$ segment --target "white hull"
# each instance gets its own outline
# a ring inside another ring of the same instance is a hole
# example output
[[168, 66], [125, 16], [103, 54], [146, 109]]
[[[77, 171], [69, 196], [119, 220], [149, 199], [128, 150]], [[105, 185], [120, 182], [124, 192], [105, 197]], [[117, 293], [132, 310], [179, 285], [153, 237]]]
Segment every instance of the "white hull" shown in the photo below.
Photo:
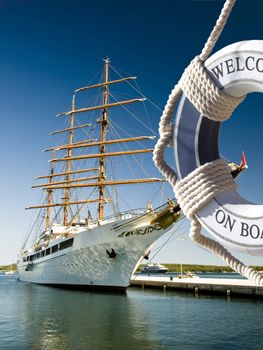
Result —
[[[139, 225], [123, 221], [105, 224], [89, 229], [85, 228], [80, 232], [73, 235], [74, 241], [72, 246], [58, 251], [46, 256], [40, 257], [32, 261], [23, 261], [22, 255], [18, 262], [18, 274], [21, 281], [47, 285], [91, 288], [95, 287], [117, 289], [126, 289], [130, 282], [132, 275], [145, 255], [149, 252], [150, 246], [170, 228], [162, 228], [157, 224], [149, 224], [149, 218], [148, 223], [141, 221]], [[51, 247], [66, 240], [66, 238], [58, 238], [49, 245]], [[111, 252], [112, 248], [117, 255], [111, 258], [107, 252]], [[118, 224], [123, 227], [118, 228]]]

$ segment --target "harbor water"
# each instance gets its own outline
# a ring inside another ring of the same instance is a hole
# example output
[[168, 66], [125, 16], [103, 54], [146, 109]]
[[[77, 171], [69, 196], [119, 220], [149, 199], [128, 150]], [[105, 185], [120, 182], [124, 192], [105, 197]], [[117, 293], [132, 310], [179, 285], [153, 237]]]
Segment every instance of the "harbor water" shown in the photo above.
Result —
[[0, 274], [0, 350], [62, 349], [90, 349], [94, 350], [119, 349], [167, 350], [171, 349], [204, 350], [263, 349], [263, 301], [259, 300], [231, 298], [214, 296], [196, 296], [191, 293], [176, 292], [170, 291], [165, 292], [158, 290], [129, 288], [126, 295], [75, 291], [34, 285], [17, 281], [17, 276]]

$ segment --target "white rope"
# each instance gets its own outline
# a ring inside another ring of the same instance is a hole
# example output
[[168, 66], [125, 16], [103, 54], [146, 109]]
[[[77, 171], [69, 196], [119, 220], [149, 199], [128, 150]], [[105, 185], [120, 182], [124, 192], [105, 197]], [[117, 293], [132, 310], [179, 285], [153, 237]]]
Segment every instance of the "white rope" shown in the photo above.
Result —
[[210, 119], [221, 122], [229, 118], [235, 109], [243, 100], [246, 96], [238, 97], [231, 97], [218, 88], [205, 69], [203, 63], [207, 58], [215, 45], [225, 25], [236, 0], [226, 0], [224, 6], [216, 23], [200, 55], [195, 58], [186, 69], [179, 82], [172, 91], [169, 97], [160, 120], [159, 127], [159, 131], [160, 137], [155, 147], [153, 154], [153, 159], [156, 166], [166, 178], [173, 187], [179, 204], [185, 215], [191, 220], [190, 237], [194, 242], [202, 247], [211, 251], [219, 256], [230, 266], [236, 271], [248, 278], [258, 285], [263, 285], [263, 275], [245, 265], [233, 256], [219, 243], [210, 238], [201, 235], [201, 226], [199, 222], [195, 217], [195, 213], [217, 195], [226, 191], [235, 190], [237, 186], [232, 178], [228, 167], [224, 161], [219, 159], [199, 167], [182, 180], [178, 182], [175, 171], [167, 164], [164, 158], [165, 148], [172, 143], [173, 135], [173, 128], [172, 117], [177, 105], [178, 100], [183, 91], [186, 96], [197, 109], [201, 113]]
[[177, 102], [182, 92], [179, 86], [180, 85], [176, 85], [169, 96], [167, 102], [160, 120], [159, 127], [159, 133], [160, 137], [157, 142], [154, 149], [153, 154], [153, 160], [156, 166], [173, 187], [175, 186], [177, 178], [176, 174], [172, 168], [167, 164], [164, 158], [164, 153], [167, 146], [172, 144], [173, 136], [173, 125], [172, 121], [173, 113], [176, 107]]
[[236, 0], [226, 0], [219, 17], [203, 48], [201, 53], [200, 56], [202, 60], [206, 60], [208, 58], [214, 47], [224, 28], [229, 16], [231, 13], [233, 7], [234, 7]]
[[194, 59], [186, 69], [183, 74], [179, 82], [181, 88], [186, 96], [196, 108], [200, 112], [208, 118], [221, 122], [231, 117], [232, 114], [235, 108], [244, 100], [245, 96], [239, 97], [234, 97], [227, 94], [216, 85], [205, 68], [199, 56], [194, 58]]
[[223, 192], [234, 190], [236, 190], [237, 186], [230, 173], [230, 170], [225, 161], [218, 158], [217, 160], [207, 163], [197, 168], [182, 180], [177, 182], [174, 188], [178, 202], [183, 209], [188, 219], [193, 219], [195, 213], [200, 207], [200, 205], [204, 206], [206, 204], [217, 195]]

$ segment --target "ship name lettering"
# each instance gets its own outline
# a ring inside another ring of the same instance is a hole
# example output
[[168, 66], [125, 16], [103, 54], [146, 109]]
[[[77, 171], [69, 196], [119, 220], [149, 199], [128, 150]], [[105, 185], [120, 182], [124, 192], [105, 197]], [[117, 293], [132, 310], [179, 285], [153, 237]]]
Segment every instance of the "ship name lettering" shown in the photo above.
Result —
[[162, 228], [158, 225], [152, 225], [154, 226], [149, 226], [144, 229], [138, 229], [131, 231], [125, 231], [118, 235], [118, 238], [127, 237], [135, 235], [143, 235], [148, 234], [154, 231], [155, 230], [159, 230]]

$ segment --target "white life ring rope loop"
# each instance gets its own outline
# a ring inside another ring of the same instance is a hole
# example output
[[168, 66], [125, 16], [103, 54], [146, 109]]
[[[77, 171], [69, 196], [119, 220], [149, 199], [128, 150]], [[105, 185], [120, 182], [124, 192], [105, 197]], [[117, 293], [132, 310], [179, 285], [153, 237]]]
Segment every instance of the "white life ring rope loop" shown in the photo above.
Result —
[[[201, 234], [201, 224], [213, 235], [213, 231], [202, 218], [202, 211], [206, 210], [205, 216], [215, 216], [219, 223], [229, 226], [231, 230], [238, 225], [236, 219], [231, 219], [227, 211], [220, 212], [214, 202], [224, 201], [220, 196], [227, 193], [231, 209], [240, 198], [235, 191], [237, 186], [230, 174], [230, 170], [224, 161], [219, 158], [219, 153], [216, 145], [220, 123], [229, 118], [235, 109], [244, 99], [247, 93], [254, 90], [243, 88], [237, 93], [232, 94], [224, 91], [224, 87], [209, 69], [206, 61], [225, 25], [235, 1], [227, 0], [215, 25], [200, 55], [196, 57], [186, 69], [179, 82], [172, 91], [169, 97], [160, 120], [159, 129], [160, 138], [155, 146], [153, 157], [155, 164], [173, 187], [179, 204], [184, 213], [191, 221], [190, 237], [198, 245], [213, 252], [219, 256], [236, 271], [259, 285], [263, 285], [263, 275], [246, 266], [232, 255], [218, 242]], [[173, 131], [174, 127], [172, 121], [179, 97], [181, 97], [180, 104], [177, 110], [177, 120], [175, 128], [174, 146], [176, 150], [176, 157], [177, 173], [168, 165], [164, 159], [165, 148], [173, 142]], [[239, 242], [237, 240], [223, 237], [214, 233], [217, 240], [228, 244], [232, 247], [239, 245], [242, 251], [242, 244], [249, 253], [256, 251], [262, 254], [263, 250], [263, 245], [244, 244], [245, 237], [241, 237], [243, 241]], [[192, 147], [192, 151], [188, 159], [179, 151], [184, 148], [179, 145], [187, 142], [182, 135], [183, 126], [188, 127], [186, 123], [190, 124], [187, 148]], [[253, 240], [257, 234], [252, 229], [251, 233]], [[200, 136], [206, 130], [206, 140]], [[245, 226], [243, 236], [250, 230]], [[198, 152], [203, 147], [205, 154]], [[246, 201], [241, 198], [244, 205], [248, 205]], [[239, 44], [233, 44], [236, 50]], [[212, 208], [206, 209], [207, 204]], [[228, 221], [224, 222], [225, 217]]]
[[179, 82], [180, 87], [186, 96], [188, 98], [198, 111], [208, 118], [217, 121], [222, 122], [230, 118], [236, 107], [244, 100], [245, 96], [238, 97], [234, 97], [227, 94], [221, 89], [216, 84], [208, 72], [199, 56], [197, 56], [185, 70]]

